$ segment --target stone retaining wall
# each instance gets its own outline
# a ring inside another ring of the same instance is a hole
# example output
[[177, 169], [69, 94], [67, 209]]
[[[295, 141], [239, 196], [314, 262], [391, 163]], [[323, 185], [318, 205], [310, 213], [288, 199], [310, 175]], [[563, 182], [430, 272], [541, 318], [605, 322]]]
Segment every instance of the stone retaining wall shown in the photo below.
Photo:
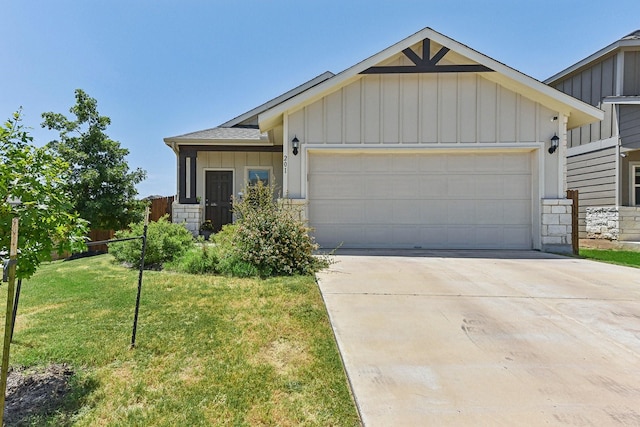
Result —
[[626, 241], [640, 241], [640, 207], [614, 206], [612, 207], [588, 207], [586, 210], [586, 228], [587, 238]]
[[619, 241], [640, 241], [640, 207], [629, 207], [621, 206], [619, 209]]
[[615, 206], [610, 206], [606, 207], [587, 207], [586, 210], [585, 224], [586, 228], [586, 237], [590, 239], [595, 239], [618, 240], [619, 236], [619, 208]]

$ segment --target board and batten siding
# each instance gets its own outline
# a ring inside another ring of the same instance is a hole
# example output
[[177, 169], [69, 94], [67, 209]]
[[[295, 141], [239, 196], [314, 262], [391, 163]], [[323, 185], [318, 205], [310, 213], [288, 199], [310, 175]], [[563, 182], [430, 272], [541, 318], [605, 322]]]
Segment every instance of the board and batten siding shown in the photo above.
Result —
[[556, 114], [532, 101], [474, 74], [444, 74], [368, 75], [349, 85], [294, 113], [289, 116], [289, 133], [304, 137], [304, 141], [315, 144], [387, 144], [418, 143], [535, 142], [540, 140], [537, 123], [540, 116], [548, 120]]
[[282, 188], [282, 164], [283, 157], [282, 153], [260, 152], [231, 152], [199, 151], [197, 154], [197, 174], [196, 195], [204, 199], [204, 188], [205, 180], [204, 178], [205, 170], [232, 170], [234, 173], [234, 179], [233, 194], [236, 195], [245, 187], [245, 170], [246, 166], [257, 167], [273, 168], [273, 178], [277, 187]]
[[600, 105], [604, 97], [616, 95], [616, 67], [617, 55], [613, 55], [591, 65], [587, 68], [563, 80], [553, 83], [553, 87], [584, 102], [602, 109], [606, 113], [603, 121], [573, 129], [568, 132], [568, 148], [610, 138], [617, 134], [615, 115], [615, 108], [610, 104]]
[[634, 148], [640, 148], [640, 105], [619, 105], [620, 114], [619, 122], [621, 143], [623, 147]]
[[[556, 113], [531, 100], [473, 73], [443, 73], [435, 74], [367, 75], [311, 104], [291, 113], [288, 117], [288, 135], [290, 141], [295, 134], [303, 144], [325, 145], [347, 145], [355, 149], [360, 144], [394, 146], [401, 148], [402, 144], [419, 144], [432, 147], [438, 144], [475, 143], [527, 143], [546, 142], [557, 130], [557, 123], [550, 120]], [[298, 159], [291, 157], [289, 164], [289, 193], [291, 197], [305, 197], [299, 174], [303, 171]], [[548, 174], [558, 173], [550, 165]], [[549, 178], [548, 183], [554, 182], [555, 178]]]
[[610, 147], [605, 149], [574, 156], [568, 157], [567, 162], [567, 188], [579, 190], [579, 234], [581, 238], [586, 238], [585, 226], [586, 208], [596, 206], [615, 206], [616, 176], [616, 147]]
[[627, 96], [636, 96], [640, 95], [640, 52], [636, 51], [624, 51], [624, 78], [623, 91], [622, 95]]

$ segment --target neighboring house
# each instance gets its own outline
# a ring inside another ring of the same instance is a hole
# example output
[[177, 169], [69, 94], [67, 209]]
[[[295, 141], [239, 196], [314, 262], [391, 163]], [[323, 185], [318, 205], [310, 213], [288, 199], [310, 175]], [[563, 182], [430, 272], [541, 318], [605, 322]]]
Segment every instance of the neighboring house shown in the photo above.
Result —
[[[232, 221], [227, 211], [229, 197], [254, 177], [273, 179], [290, 199], [306, 205], [306, 215], [321, 246], [367, 248], [519, 249], [570, 250], [570, 202], [565, 199], [566, 131], [603, 119], [602, 111], [550, 87], [441, 34], [427, 28], [336, 75], [324, 75], [217, 128], [164, 140], [178, 156], [178, 201], [174, 205], [174, 221], [190, 220], [192, 231], [207, 217], [219, 223]], [[560, 145], [554, 153], [548, 151], [555, 134]], [[218, 215], [209, 207], [225, 205]]]
[[568, 135], [568, 172], [567, 179], [569, 188], [579, 190], [579, 229], [581, 238], [599, 238], [624, 241], [640, 241], [640, 29], [598, 51], [548, 79], [544, 82], [557, 89], [604, 110], [605, 116], [602, 121], [589, 124], [571, 130]]

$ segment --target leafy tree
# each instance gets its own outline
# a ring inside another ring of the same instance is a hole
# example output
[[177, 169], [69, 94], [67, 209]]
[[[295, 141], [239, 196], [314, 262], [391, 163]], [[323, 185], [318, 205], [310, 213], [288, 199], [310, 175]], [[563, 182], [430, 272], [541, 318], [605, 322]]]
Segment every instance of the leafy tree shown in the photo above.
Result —
[[[86, 233], [86, 221], [82, 220], [73, 212], [71, 198], [64, 188], [69, 174], [68, 164], [45, 147], [38, 148], [31, 145], [32, 139], [20, 124], [20, 110], [3, 125], [0, 125], [0, 196], [0, 252], [7, 254], [10, 246], [12, 217], [19, 217], [18, 252], [17, 278], [28, 278], [34, 273], [41, 262], [51, 259], [52, 252], [56, 251], [61, 252], [69, 250], [85, 250], [84, 237]], [[19, 202], [18, 206], [11, 206], [13, 201]]]
[[70, 120], [62, 114], [50, 112], [41, 114], [44, 120], [42, 127], [59, 131], [61, 139], [50, 142], [50, 147], [71, 165], [70, 178], [64, 187], [73, 195], [74, 209], [96, 229], [122, 229], [130, 223], [141, 219], [143, 206], [141, 202], [136, 200], [137, 192], [135, 185], [145, 179], [147, 173], [139, 168], [131, 172], [125, 158], [130, 153], [127, 149], [120, 147], [120, 143], [109, 138], [104, 131], [111, 122], [109, 117], [99, 115], [97, 108], [97, 101], [79, 88], [75, 92], [76, 103], [69, 111], [75, 116], [75, 120]]

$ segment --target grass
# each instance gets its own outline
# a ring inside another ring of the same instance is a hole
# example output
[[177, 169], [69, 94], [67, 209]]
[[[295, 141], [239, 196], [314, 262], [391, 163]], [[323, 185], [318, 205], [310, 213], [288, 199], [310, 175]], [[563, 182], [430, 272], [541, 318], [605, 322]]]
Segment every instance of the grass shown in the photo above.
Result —
[[636, 267], [640, 267], [640, 252], [633, 251], [611, 250], [589, 249], [580, 249], [579, 253], [581, 257], [621, 265]]
[[[34, 421], [34, 425], [79, 425], [184, 426], [225, 425], [243, 426], [264, 425], [320, 425], [351, 426], [359, 423], [321, 297], [313, 277], [275, 278], [264, 280], [145, 271], [136, 349], [129, 349], [138, 272], [114, 265], [110, 255], [43, 265], [33, 278], [23, 283], [10, 365], [44, 366], [50, 363], [68, 363], [78, 372], [74, 379], [74, 391], [64, 409], [48, 419]], [[6, 299], [6, 286], [2, 286], [0, 298]]]

